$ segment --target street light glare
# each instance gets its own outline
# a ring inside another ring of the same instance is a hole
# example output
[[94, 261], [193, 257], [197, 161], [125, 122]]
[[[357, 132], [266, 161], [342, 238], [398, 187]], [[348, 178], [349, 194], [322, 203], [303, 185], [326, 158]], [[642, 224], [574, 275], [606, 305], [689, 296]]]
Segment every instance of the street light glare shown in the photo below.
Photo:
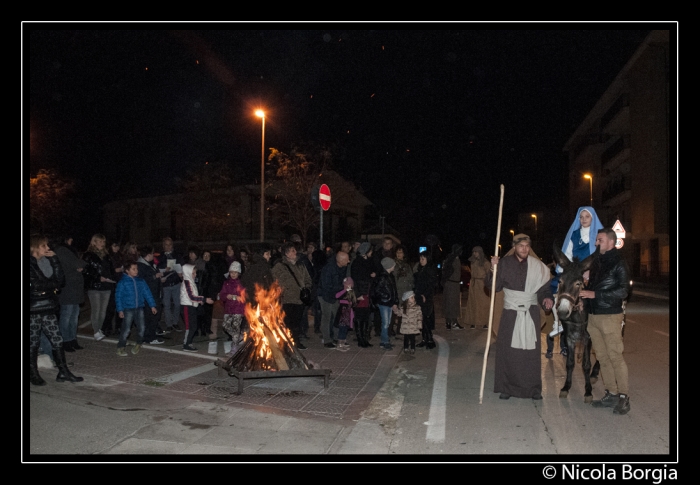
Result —
[[265, 116], [265, 114], [263, 110], [259, 109], [255, 111], [256, 116], [261, 117], [259, 118], [264, 118]]
[[585, 174], [582, 176], [586, 179], [592, 179], [592, 176], [589, 174]]

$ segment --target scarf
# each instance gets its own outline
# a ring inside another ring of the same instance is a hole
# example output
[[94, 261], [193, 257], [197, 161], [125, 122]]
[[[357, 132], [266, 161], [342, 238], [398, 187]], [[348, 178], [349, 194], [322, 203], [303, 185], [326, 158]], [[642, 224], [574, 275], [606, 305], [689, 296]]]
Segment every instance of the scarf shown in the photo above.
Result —
[[537, 334], [534, 322], [530, 315], [529, 310], [532, 305], [537, 305], [537, 291], [550, 280], [551, 276], [548, 267], [532, 256], [528, 256], [528, 267], [524, 292], [504, 288], [504, 309], [515, 310], [517, 314], [511, 343], [511, 347], [518, 349], [531, 350], [536, 348], [536, 344]]

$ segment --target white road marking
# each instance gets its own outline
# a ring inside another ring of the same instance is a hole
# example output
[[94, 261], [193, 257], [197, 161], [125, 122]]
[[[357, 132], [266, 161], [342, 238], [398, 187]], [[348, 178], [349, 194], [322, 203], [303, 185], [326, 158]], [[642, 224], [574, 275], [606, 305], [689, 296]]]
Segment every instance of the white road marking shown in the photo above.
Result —
[[447, 341], [439, 336], [434, 335], [434, 339], [437, 343], [438, 355], [435, 371], [435, 375], [430, 407], [428, 422], [426, 423], [428, 427], [426, 431], [426, 441], [440, 443], [445, 441], [446, 410], [447, 400], [447, 380], [448, 370], [449, 348]]
[[168, 384], [180, 381], [212, 370], [212, 366], [210, 362], [209, 364], [204, 365], [189, 369], [182, 372], [177, 373], [166, 376], [160, 377], [153, 380], [160, 382]]

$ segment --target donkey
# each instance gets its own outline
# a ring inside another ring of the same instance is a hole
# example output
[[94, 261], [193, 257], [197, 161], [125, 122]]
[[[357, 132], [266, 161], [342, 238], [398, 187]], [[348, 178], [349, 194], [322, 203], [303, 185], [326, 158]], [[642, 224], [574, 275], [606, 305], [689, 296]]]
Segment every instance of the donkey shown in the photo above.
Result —
[[599, 370], [599, 362], [596, 363], [591, 374], [591, 343], [590, 336], [587, 330], [588, 313], [579, 294], [584, 287], [584, 274], [590, 267], [592, 262], [598, 255], [597, 251], [580, 262], [575, 258], [571, 262], [555, 242], [554, 247], [554, 260], [563, 270], [560, 279], [554, 311], [556, 311], [560, 321], [566, 330], [566, 343], [569, 350], [566, 363], [567, 375], [565, 385], [560, 391], [559, 398], [566, 398], [571, 386], [572, 374], [575, 363], [575, 346], [577, 342], [581, 341], [582, 364], [585, 380], [585, 388], [584, 403], [591, 403], [593, 398], [591, 383], [596, 382]]

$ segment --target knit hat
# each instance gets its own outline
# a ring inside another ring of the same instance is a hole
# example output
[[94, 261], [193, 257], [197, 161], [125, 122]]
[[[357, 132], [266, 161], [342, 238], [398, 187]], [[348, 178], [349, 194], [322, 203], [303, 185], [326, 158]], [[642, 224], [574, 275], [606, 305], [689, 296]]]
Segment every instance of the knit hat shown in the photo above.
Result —
[[413, 291], [409, 290], [409, 291], [404, 292], [402, 296], [402, 301], [407, 301], [410, 297], [415, 296], [415, 293]]
[[354, 280], [350, 277], [346, 277], [343, 282], [343, 286], [345, 287], [349, 286], [354, 288]]
[[368, 242], [362, 242], [357, 250], [357, 254], [361, 256], [363, 256], [367, 254], [371, 247], [371, 244]]
[[384, 269], [388, 270], [394, 267], [395, 263], [394, 259], [387, 257], [386, 257], [381, 260], [381, 264]]
[[234, 261], [230, 264], [229, 268], [229, 272], [235, 271], [236, 272], [241, 273], [241, 266], [240, 262], [236, 261]]

